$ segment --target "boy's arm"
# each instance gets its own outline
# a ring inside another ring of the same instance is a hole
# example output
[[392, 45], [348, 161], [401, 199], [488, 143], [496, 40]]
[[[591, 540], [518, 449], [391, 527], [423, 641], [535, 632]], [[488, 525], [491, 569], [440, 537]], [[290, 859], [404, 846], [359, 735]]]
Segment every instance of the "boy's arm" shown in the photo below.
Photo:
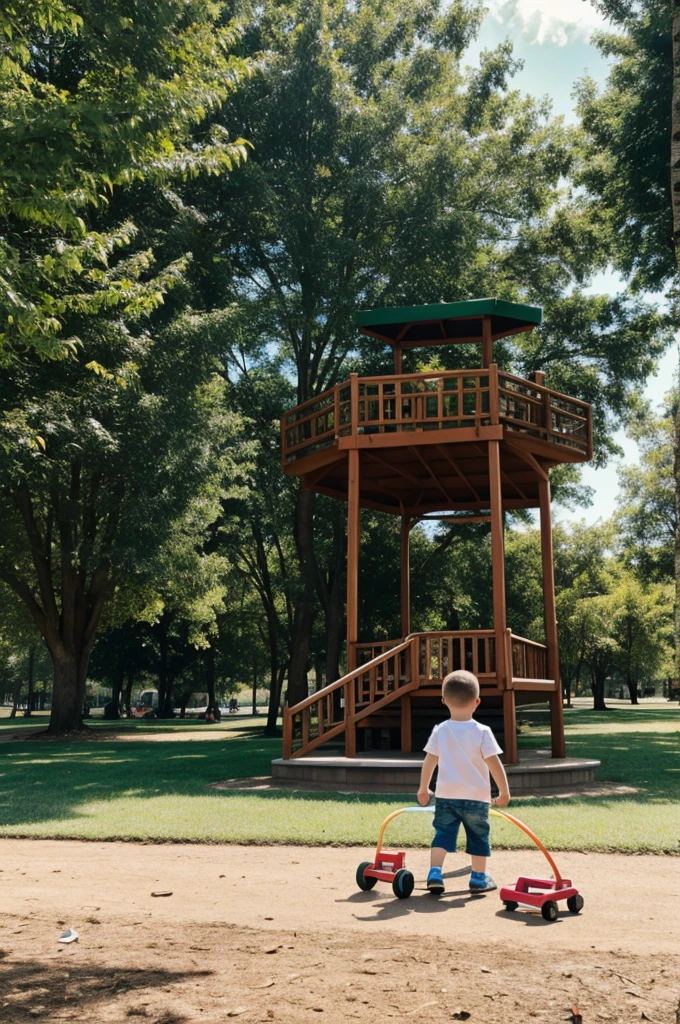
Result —
[[493, 755], [484, 758], [491, 775], [499, 790], [499, 795], [493, 802], [496, 806], [501, 807], [507, 806], [510, 801], [510, 792], [507, 777], [502, 763], [497, 755]]
[[435, 768], [438, 762], [438, 756], [430, 753], [427, 753], [422, 766], [420, 782], [417, 797], [418, 801], [421, 806], [426, 806], [429, 802], [431, 794], [429, 790], [429, 785]]

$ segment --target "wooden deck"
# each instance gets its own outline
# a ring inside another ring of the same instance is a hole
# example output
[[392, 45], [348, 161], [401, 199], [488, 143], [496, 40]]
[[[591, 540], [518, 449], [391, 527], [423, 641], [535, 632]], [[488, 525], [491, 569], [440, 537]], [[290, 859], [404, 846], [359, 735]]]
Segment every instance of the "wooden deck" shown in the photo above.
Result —
[[[507, 676], [497, 668], [496, 636], [493, 630], [479, 630], [413, 634], [405, 639], [368, 644], [356, 643], [350, 646], [350, 662], [356, 666], [344, 676], [292, 707], [284, 707], [283, 732], [283, 759], [303, 757], [331, 742], [343, 744], [345, 756], [352, 757], [363, 747], [362, 734], [369, 730], [398, 730], [402, 753], [410, 753], [413, 746], [413, 732], [419, 718], [430, 728], [432, 715], [441, 717], [440, 695], [443, 679], [450, 672], [462, 668], [473, 672], [479, 678], [483, 712], [497, 708], [504, 719], [506, 760], [511, 764], [517, 760], [514, 705], [542, 700], [561, 701], [556, 682], [547, 677], [547, 650], [545, 646], [514, 635], [508, 628], [504, 634], [503, 663], [511, 668]], [[508, 698], [512, 705], [512, 715], [507, 714]]]
[[541, 473], [562, 462], [587, 462], [592, 454], [592, 416], [589, 404], [499, 370], [495, 363], [487, 368], [361, 378], [357, 375], [285, 414], [282, 421], [282, 462], [285, 473], [302, 476], [306, 487], [343, 499], [347, 497], [347, 454], [354, 448], [362, 455], [361, 505], [387, 511], [418, 515], [443, 508], [472, 510], [489, 508], [490, 483], [483, 456], [487, 441], [502, 443], [503, 501], [505, 508], [539, 506], [538, 483]]
[[[410, 794], [412, 798], [418, 787], [423, 753], [404, 754], [375, 751], [353, 758], [321, 752], [292, 760], [277, 759], [272, 762], [272, 782], [276, 787], [300, 790]], [[534, 795], [539, 796], [579, 789], [595, 784], [595, 773], [600, 764], [597, 760], [585, 758], [552, 758], [549, 751], [522, 751], [518, 764], [506, 767], [512, 796]]]

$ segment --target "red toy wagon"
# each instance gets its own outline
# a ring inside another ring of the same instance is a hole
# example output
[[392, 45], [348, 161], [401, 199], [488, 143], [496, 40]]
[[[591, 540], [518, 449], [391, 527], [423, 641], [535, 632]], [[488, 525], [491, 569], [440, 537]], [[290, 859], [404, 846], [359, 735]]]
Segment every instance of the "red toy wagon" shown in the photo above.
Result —
[[[520, 828], [532, 841], [548, 860], [554, 877], [549, 880], [521, 876], [513, 887], [501, 887], [500, 897], [508, 911], [515, 911], [521, 905], [540, 909], [542, 917], [547, 921], [555, 921], [558, 915], [558, 902], [566, 901], [568, 910], [576, 915], [584, 906], [583, 898], [569, 880], [562, 877], [552, 856], [534, 833], [522, 822], [513, 816], [495, 808], [490, 808], [490, 814], [505, 819]], [[373, 861], [362, 862], [357, 869], [356, 878], [358, 887], [364, 891], [372, 890], [377, 881], [391, 882], [394, 895], [400, 899], [407, 899], [413, 891], [415, 882], [413, 874], [405, 866], [405, 851], [388, 851], [383, 849], [383, 840], [386, 828], [393, 819], [404, 813], [433, 813], [434, 807], [413, 806], [394, 811], [383, 821]]]

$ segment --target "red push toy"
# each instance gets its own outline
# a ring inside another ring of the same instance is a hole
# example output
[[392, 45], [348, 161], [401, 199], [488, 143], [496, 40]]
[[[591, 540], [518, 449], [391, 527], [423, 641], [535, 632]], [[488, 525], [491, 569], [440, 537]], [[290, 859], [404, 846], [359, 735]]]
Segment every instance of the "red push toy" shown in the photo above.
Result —
[[[563, 879], [551, 855], [535, 834], [516, 817], [492, 807], [489, 814], [505, 819], [520, 828], [534, 843], [547, 859], [555, 877], [549, 880], [521, 876], [513, 887], [503, 887], [500, 891], [500, 897], [508, 911], [515, 911], [520, 904], [540, 909], [542, 917], [547, 921], [555, 921], [558, 915], [558, 901], [566, 901], [568, 910], [576, 915], [584, 906], [584, 899], [568, 879]], [[424, 812], [433, 814], [434, 808], [417, 806], [399, 809], [393, 812], [383, 821], [380, 831], [374, 860], [361, 863], [357, 869], [356, 878], [358, 887], [364, 891], [372, 890], [378, 880], [392, 883], [393, 892], [398, 899], [407, 899], [413, 891], [415, 882], [413, 874], [405, 867], [405, 851], [396, 852], [383, 850], [382, 844], [386, 828], [392, 820], [403, 813]]]
[[[515, 911], [519, 904], [539, 908], [542, 916], [547, 921], [555, 921], [558, 915], [558, 901], [566, 901], [568, 910], [575, 914], [579, 913], [585, 904], [583, 898], [569, 879], [563, 879], [552, 856], [534, 833], [523, 823], [513, 816], [494, 808], [490, 810], [490, 814], [504, 818], [517, 826], [530, 838], [546, 857], [552, 869], [554, 877], [550, 880], [532, 878], [521, 876], [513, 887], [501, 887], [500, 896], [507, 911]], [[535, 893], [530, 890], [540, 890]]]

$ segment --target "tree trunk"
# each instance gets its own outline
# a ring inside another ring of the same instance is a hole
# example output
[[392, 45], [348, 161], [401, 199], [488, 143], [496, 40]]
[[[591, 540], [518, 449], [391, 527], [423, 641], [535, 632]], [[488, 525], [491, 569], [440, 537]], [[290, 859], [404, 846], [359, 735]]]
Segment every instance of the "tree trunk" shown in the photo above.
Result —
[[593, 670], [591, 687], [593, 694], [594, 701], [593, 710], [598, 711], [608, 710], [605, 701], [604, 692], [605, 694], [606, 673], [605, 675]]
[[258, 684], [257, 665], [257, 661], [255, 657], [253, 657], [253, 671], [252, 694], [252, 712], [253, 716], [257, 716], [257, 694]]
[[23, 715], [30, 718], [33, 708], [34, 690], [34, 676], [35, 654], [35, 649], [32, 645], [29, 649], [28, 662], [27, 699], [26, 710]]
[[52, 654], [54, 673], [51, 716], [47, 732], [51, 734], [77, 733], [85, 731], [82, 720], [86, 686], [87, 664], [83, 666], [76, 657], [64, 655], [59, 656]]
[[[673, 57], [673, 78], [671, 136], [671, 198], [675, 252], [678, 268], [680, 273], [680, 0], [674, 0], [672, 27]], [[675, 410], [674, 437], [675, 524], [674, 547], [675, 591], [674, 626], [675, 656], [674, 661], [674, 686], [680, 688], [680, 396], [677, 397]]]
[[313, 595], [306, 589], [295, 611], [293, 649], [288, 676], [288, 704], [292, 706], [307, 698], [309, 686], [308, 682], [309, 650], [314, 617]]
[[116, 670], [112, 678], [111, 687], [111, 699], [105, 710], [105, 717], [110, 720], [115, 720], [120, 718], [120, 696], [124, 681], [124, 669], [121, 665]]
[[131, 715], [131, 694], [134, 682], [135, 675], [134, 670], [128, 668], [124, 686], [122, 690], [122, 700], [124, 713], [128, 719]]
[[674, 567], [675, 577], [674, 604], [674, 687], [680, 689], [680, 393], [676, 399], [674, 430], [674, 472], [675, 494]]
[[[214, 648], [210, 647], [206, 652], [206, 686], [208, 697], [206, 715], [212, 714], [216, 716], [218, 713], [217, 703], [215, 697], [215, 657]], [[186, 699], [183, 706], [186, 707]]]
[[173, 718], [172, 697], [172, 687], [169, 675], [169, 656], [168, 625], [163, 615], [157, 625], [159, 641], [158, 688], [158, 718]]
[[282, 666], [279, 670], [277, 675], [272, 675], [269, 704], [267, 722], [264, 731], [265, 736], [273, 737], [278, 735], [277, 723], [279, 714], [279, 708], [282, 686], [286, 671], [287, 666]]
[[313, 522], [315, 493], [301, 488], [296, 502], [295, 525], [295, 538], [303, 585], [303, 591], [297, 603], [294, 616], [292, 650], [288, 681], [288, 702], [291, 706], [308, 697], [308, 681], [309, 651], [315, 611], [315, 597], [317, 589], [317, 572], [314, 554], [313, 535]]

